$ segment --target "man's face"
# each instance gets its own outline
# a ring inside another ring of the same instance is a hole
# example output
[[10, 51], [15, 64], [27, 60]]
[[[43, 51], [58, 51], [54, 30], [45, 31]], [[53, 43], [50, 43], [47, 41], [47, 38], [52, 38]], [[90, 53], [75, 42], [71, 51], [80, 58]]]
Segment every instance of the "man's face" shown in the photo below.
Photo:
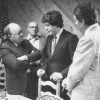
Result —
[[35, 23], [30, 23], [28, 27], [29, 34], [33, 36], [37, 34], [38, 32], [38, 25]]
[[56, 33], [56, 28], [58, 27], [50, 25], [49, 23], [45, 23], [45, 30], [47, 30], [49, 34], [55, 35]]
[[84, 30], [85, 24], [84, 26], [84, 22], [85, 21], [81, 22], [76, 18], [76, 16], [74, 16], [75, 24], [76, 24], [78, 29], [80, 30], [81, 34], [79, 35], [83, 36], [84, 34]]
[[23, 41], [23, 33], [21, 28], [19, 27], [15, 28], [17, 29], [11, 31], [10, 40], [15, 43], [18, 44], [22, 41]]
[[74, 18], [75, 24], [76, 24], [78, 29], [81, 31], [84, 26], [83, 22], [81, 22], [77, 19], [75, 15], [74, 14]]

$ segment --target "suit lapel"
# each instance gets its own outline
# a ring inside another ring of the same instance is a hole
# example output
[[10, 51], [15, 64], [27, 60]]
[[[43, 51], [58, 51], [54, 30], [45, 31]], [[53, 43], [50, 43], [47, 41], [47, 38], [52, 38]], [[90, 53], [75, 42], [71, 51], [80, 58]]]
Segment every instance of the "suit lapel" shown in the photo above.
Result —
[[63, 32], [61, 34], [57, 43], [54, 51], [52, 56], [50, 57], [53, 58], [54, 57], [61, 47], [62, 42], [64, 37], [64, 29]]
[[48, 41], [48, 55], [50, 59], [51, 57], [51, 48], [53, 36], [51, 35]]
[[12, 53], [17, 57], [24, 55], [23, 50], [22, 52], [22, 48], [21, 50], [20, 48], [15, 46], [13, 43], [9, 43], [9, 48]]

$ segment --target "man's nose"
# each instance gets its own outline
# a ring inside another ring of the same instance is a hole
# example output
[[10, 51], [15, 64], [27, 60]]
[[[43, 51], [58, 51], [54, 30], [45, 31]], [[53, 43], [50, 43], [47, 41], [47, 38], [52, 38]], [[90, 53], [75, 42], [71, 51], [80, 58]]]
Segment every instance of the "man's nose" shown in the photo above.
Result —
[[23, 33], [20, 33], [20, 36], [23, 37], [24, 36]]
[[46, 25], [45, 30], [48, 30], [48, 27]]
[[33, 31], [36, 31], [38, 29], [34, 28], [33, 27]]

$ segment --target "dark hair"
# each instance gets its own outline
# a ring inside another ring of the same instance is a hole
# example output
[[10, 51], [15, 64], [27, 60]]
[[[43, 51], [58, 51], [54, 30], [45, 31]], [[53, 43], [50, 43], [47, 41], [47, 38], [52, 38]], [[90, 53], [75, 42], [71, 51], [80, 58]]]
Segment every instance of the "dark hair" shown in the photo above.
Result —
[[89, 26], [97, 22], [96, 10], [94, 6], [94, 5], [89, 2], [85, 2], [83, 3], [78, 5], [74, 10], [74, 14], [79, 21], [82, 22], [84, 19], [84, 23]]
[[62, 16], [59, 11], [50, 11], [46, 13], [42, 18], [42, 22], [45, 23], [49, 23], [51, 25], [56, 26], [62, 28], [63, 26], [63, 21]]

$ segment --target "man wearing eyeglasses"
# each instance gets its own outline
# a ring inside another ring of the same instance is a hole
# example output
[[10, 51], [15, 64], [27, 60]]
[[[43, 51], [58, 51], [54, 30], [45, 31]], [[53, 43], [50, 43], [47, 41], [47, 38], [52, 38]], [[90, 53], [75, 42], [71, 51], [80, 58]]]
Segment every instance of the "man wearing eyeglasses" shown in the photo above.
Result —
[[27, 28], [28, 34], [27, 38], [33, 46], [35, 46], [37, 49], [42, 50], [44, 43], [45, 38], [44, 37], [42, 34], [42, 33], [39, 32], [39, 27], [37, 23], [33, 21], [29, 23]]
[[[33, 65], [32, 63], [32, 68], [31, 66], [27, 73], [27, 77], [28, 81], [27, 79], [26, 95], [28, 97], [35, 100], [37, 96], [37, 91], [38, 87], [37, 83], [38, 85], [38, 78], [36, 73], [38, 68], [39, 68], [40, 64], [40, 60], [36, 61], [35, 61]], [[37, 23], [33, 21], [31, 21], [28, 25], [27, 29], [28, 33], [27, 38], [32, 45], [39, 50], [42, 51], [43, 47], [44, 47], [45, 39], [45, 38], [42, 33], [39, 32], [39, 28]]]

